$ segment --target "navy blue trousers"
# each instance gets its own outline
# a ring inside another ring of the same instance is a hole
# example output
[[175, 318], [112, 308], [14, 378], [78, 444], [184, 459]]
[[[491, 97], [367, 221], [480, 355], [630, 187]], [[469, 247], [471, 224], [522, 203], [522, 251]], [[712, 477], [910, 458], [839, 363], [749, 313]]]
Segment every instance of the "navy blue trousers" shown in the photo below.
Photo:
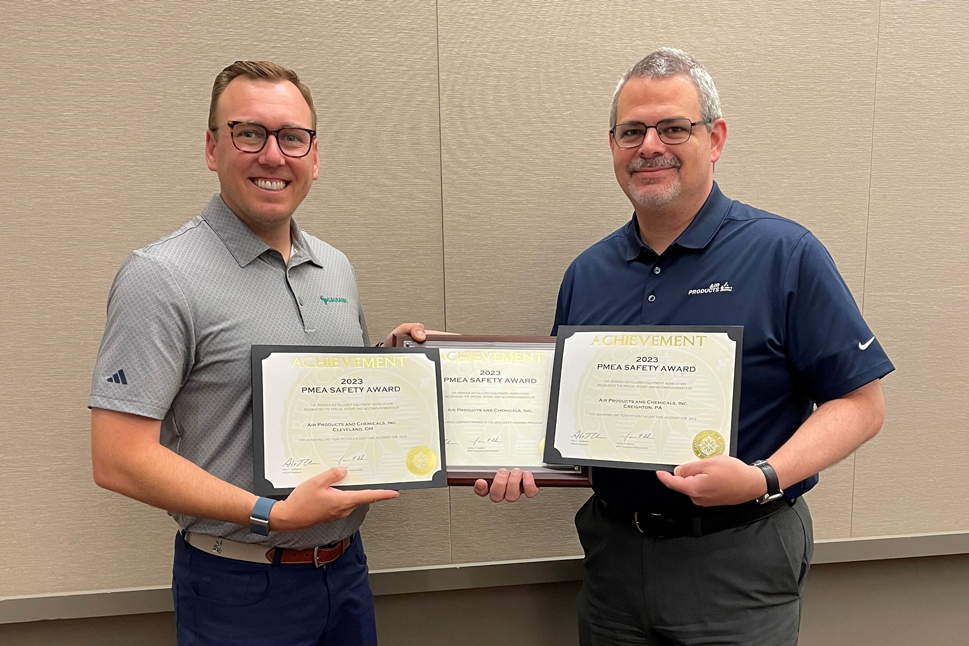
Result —
[[177, 641], [180, 646], [238, 645], [337, 646], [376, 646], [376, 634], [372, 593], [369, 586], [367, 563], [359, 533], [354, 536], [348, 551], [331, 564], [318, 568], [310, 564], [261, 564], [235, 560], [205, 552], [186, 543], [180, 531], [176, 536], [172, 585], [177, 627]]

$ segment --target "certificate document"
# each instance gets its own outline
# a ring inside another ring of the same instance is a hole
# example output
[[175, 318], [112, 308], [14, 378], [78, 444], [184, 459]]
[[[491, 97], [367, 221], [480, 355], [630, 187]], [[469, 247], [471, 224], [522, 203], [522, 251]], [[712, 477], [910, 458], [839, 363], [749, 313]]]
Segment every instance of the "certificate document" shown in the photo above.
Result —
[[279, 495], [287, 493], [302, 482], [336, 465], [348, 468], [347, 476], [336, 485], [341, 488], [406, 488], [446, 486], [446, 478], [438, 353], [437, 349], [304, 347], [300, 346], [252, 346], [254, 471], [256, 494]]
[[470, 342], [466, 344], [457, 343], [440, 351], [443, 388], [447, 462], [450, 467], [542, 467], [544, 462], [543, 458], [551, 378], [555, 346], [549, 343], [521, 344], [514, 346]]
[[589, 486], [588, 469], [574, 465], [546, 464], [544, 460], [550, 389], [555, 351], [555, 339], [551, 337], [476, 335], [431, 335], [422, 343], [415, 342], [409, 337], [395, 337], [394, 344], [406, 347], [437, 347], [440, 353], [448, 481], [450, 485], [473, 485], [477, 479], [491, 480], [498, 469], [519, 467], [532, 472], [538, 486]]
[[670, 470], [679, 464], [721, 454], [736, 455], [736, 431], [739, 414], [742, 328], [730, 326], [561, 326], [557, 341], [545, 457], [546, 461], [652, 470]]

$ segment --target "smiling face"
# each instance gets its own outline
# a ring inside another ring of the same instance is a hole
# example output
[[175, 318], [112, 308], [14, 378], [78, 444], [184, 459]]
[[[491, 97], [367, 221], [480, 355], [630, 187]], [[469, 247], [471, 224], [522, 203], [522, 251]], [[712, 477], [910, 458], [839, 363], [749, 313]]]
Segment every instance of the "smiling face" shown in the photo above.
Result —
[[286, 127], [313, 129], [311, 110], [297, 87], [288, 81], [277, 82], [239, 77], [230, 82], [218, 100], [217, 115], [218, 132], [208, 131], [206, 139], [206, 158], [209, 169], [218, 172], [223, 202], [256, 233], [288, 227], [290, 218], [307, 194], [313, 181], [318, 177], [319, 164], [317, 140], [313, 140], [310, 152], [302, 158], [287, 157], [280, 152], [276, 138], [271, 136], [258, 154], [239, 151], [233, 144], [227, 121], [237, 121], [261, 124], [271, 131]]
[[[651, 128], [639, 148], [620, 148], [610, 136], [615, 175], [621, 187], [638, 212], [690, 209], [695, 213], [709, 194], [713, 183], [713, 165], [719, 158], [726, 135], [726, 126], [722, 120], [716, 120], [711, 133], [704, 124], [693, 127], [691, 139], [681, 144], [670, 145], [661, 142], [655, 129]], [[674, 76], [666, 79], [632, 78], [623, 86], [617, 105], [617, 130], [623, 123], [636, 122], [651, 126], [662, 120], [674, 118], [688, 118], [691, 123], [701, 121], [699, 91], [688, 76]]]

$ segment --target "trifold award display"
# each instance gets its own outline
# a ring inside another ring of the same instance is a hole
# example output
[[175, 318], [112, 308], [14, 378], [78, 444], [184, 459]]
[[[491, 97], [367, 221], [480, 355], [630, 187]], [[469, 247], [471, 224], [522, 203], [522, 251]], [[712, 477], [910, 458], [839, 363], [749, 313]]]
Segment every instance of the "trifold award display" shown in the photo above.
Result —
[[558, 328], [544, 458], [546, 462], [651, 470], [671, 470], [679, 464], [718, 455], [736, 455], [739, 410], [743, 327], [730, 326], [562, 326]]
[[254, 484], [257, 495], [283, 496], [304, 481], [334, 466], [345, 466], [349, 473], [335, 486], [346, 489], [397, 489], [447, 486], [438, 350], [431, 348], [380, 348], [252, 345]]
[[491, 479], [499, 468], [521, 468], [532, 472], [539, 486], [589, 486], [587, 469], [571, 465], [548, 465], [543, 459], [555, 340], [550, 337], [444, 335], [429, 334], [425, 343], [417, 343], [408, 336], [395, 337], [394, 346], [436, 348], [440, 354], [448, 482], [452, 485], [472, 485], [478, 478]]

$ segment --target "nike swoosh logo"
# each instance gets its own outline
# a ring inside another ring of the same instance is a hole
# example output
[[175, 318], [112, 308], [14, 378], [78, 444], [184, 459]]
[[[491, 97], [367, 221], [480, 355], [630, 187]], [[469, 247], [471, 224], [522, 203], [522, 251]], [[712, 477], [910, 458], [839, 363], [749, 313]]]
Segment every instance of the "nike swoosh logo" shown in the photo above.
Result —
[[871, 344], [874, 340], [875, 338], [873, 335], [873, 337], [863, 344], [859, 342], [858, 346], [861, 351], [863, 351], [867, 349]]

